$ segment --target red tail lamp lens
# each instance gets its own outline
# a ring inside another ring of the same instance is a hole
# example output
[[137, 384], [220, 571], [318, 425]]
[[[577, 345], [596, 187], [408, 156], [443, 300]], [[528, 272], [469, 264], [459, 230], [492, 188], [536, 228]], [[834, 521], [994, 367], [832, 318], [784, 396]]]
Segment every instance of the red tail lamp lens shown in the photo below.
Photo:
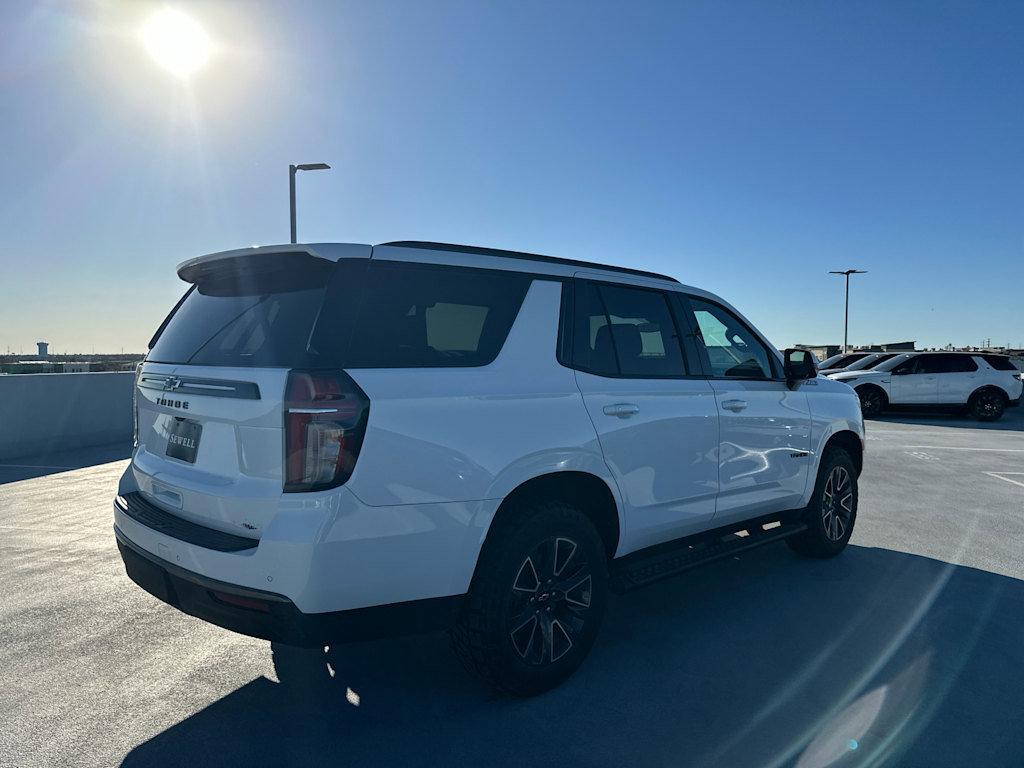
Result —
[[365, 394], [344, 371], [291, 371], [287, 382], [284, 407], [285, 451], [285, 473], [284, 488], [285, 492], [320, 490], [339, 486], [348, 480], [354, 469], [365, 432], [369, 401]]

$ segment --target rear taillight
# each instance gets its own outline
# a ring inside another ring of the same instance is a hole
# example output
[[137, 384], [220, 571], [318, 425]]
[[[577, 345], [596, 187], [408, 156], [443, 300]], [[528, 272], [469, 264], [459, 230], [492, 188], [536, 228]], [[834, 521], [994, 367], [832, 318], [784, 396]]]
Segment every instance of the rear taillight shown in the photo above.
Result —
[[365, 431], [369, 405], [367, 396], [348, 375], [341, 371], [291, 371], [287, 381], [284, 408], [285, 471], [283, 488], [285, 492], [323, 490], [341, 485], [349, 479], [355, 466]]
[[139, 440], [139, 427], [138, 394], [138, 387], [144, 361], [140, 361], [136, 366], [132, 396], [133, 432], [133, 448], [138, 446]]

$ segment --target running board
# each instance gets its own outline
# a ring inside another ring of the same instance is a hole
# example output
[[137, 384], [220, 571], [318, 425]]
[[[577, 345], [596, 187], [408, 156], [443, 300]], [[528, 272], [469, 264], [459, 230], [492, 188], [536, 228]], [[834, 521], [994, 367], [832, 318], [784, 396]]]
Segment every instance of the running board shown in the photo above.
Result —
[[611, 562], [609, 578], [612, 591], [620, 593], [656, 582], [707, 563], [783, 539], [806, 530], [806, 524], [798, 521], [781, 521], [776, 518], [762, 521], [751, 521], [730, 527], [722, 528], [642, 550]]

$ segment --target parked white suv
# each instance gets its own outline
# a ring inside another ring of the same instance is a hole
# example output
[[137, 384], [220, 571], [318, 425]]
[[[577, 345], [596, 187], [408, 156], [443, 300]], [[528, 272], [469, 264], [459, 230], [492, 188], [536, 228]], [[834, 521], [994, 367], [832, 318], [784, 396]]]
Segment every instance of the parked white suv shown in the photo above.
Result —
[[863, 415], [869, 417], [876, 416], [889, 407], [932, 409], [965, 409], [978, 420], [989, 421], [999, 419], [1006, 408], [1019, 406], [1023, 384], [1020, 372], [1006, 356], [991, 354], [943, 352], [902, 353], [869, 369], [836, 373], [831, 378], [854, 387], [860, 399]]
[[274, 659], [283, 682], [294, 672], [288, 646], [314, 647], [321, 681], [330, 679], [322, 651], [343, 641], [449, 626], [455, 650], [467, 667], [501, 690], [527, 695], [555, 686], [578, 667], [596, 637], [609, 590], [627, 590], [759, 544], [784, 539], [797, 553], [828, 558], [843, 550], [855, 524], [864, 430], [858, 400], [849, 387], [816, 375], [811, 353], [788, 349], [783, 357], [731, 306], [710, 293], [646, 272], [512, 252], [405, 241], [376, 246], [328, 244], [263, 247], [209, 255], [180, 264], [177, 274], [192, 286], [155, 335], [137, 379], [137, 445], [114, 502], [115, 533], [128, 575], [143, 588], [180, 610], [230, 629], [277, 642]]

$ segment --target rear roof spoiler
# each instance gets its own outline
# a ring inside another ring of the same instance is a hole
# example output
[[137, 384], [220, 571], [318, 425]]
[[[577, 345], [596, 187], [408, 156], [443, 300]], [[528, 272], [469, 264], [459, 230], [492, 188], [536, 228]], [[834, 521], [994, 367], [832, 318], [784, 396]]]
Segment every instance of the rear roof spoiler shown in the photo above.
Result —
[[194, 284], [204, 276], [217, 272], [230, 271], [244, 267], [248, 270], [264, 265], [279, 268], [283, 262], [301, 263], [310, 259], [318, 259], [334, 262], [344, 258], [370, 258], [373, 249], [370, 245], [338, 243], [319, 243], [317, 244], [291, 244], [260, 246], [219, 252], [196, 257], [183, 262], [177, 266], [177, 274], [183, 281]]

